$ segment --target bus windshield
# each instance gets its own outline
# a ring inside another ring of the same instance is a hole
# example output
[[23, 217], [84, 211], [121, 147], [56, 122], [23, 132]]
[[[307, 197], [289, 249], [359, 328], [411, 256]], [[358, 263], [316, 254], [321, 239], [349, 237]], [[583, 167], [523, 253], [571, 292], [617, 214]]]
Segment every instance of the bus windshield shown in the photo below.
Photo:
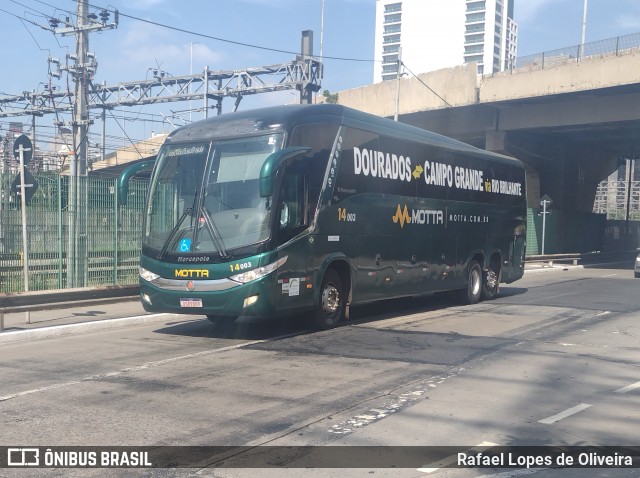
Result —
[[269, 227], [271, 215], [269, 199], [260, 197], [259, 190], [259, 176], [263, 163], [269, 155], [282, 147], [283, 134], [272, 134], [260, 136], [207, 143], [164, 145], [160, 152], [150, 186], [143, 241], [143, 245], [155, 251], [159, 259], [166, 254], [212, 253], [226, 258], [227, 251], [266, 241], [270, 235]]

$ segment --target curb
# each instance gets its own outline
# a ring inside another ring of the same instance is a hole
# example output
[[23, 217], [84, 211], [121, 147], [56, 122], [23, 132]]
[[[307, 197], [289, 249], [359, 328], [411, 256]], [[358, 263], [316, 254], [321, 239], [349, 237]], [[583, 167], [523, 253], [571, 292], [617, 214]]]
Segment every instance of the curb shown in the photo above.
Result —
[[111, 286], [91, 288], [64, 289], [52, 291], [37, 291], [6, 293], [0, 294], [0, 306], [5, 314], [14, 312], [47, 310], [59, 308], [65, 308], [70, 305], [86, 304], [135, 300], [139, 295], [139, 285], [129, 285], [127, 286]]
[[175, 317], [175, 314], [162, 313], [160, 314], [154, 314], [121, 318], [105, 319], [97, 321], [85, 322], [21, 330], [9, 331], [0, 333], [0, 344], [11, 343], [15, 343], [34, 339], [49, 338], [60, 336], [69, 335], [78, 332], [102, 331], [116, 328], [123, 324], [130, 325], [139, 325], [156, 322], [160, 322], [171, 317]]

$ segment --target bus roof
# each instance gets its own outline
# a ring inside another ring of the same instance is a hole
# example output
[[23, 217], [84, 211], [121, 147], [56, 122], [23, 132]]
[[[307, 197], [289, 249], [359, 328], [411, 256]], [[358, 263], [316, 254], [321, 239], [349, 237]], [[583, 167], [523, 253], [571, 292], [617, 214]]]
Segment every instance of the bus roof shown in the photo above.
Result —
[[356, 110], [342, 105], [330, 104], [317, 104], [315, 105], [284, 105], [225, 114], [192, 123], [177, 129], [168, 136], [166, 143], [177, 143], [191, 141], [208, 141], [243, 136], [250, 136], [271, 131], [289, 131], [298, 124], [321, 122], [338, 121], [348, 126], [352, 126], [406, 140], [427, 144], [468, 154], [472, 156], [488, 158], [513, 165], [523, 165], [517, 159], [481, 149], [451, 138], [410, 125]]

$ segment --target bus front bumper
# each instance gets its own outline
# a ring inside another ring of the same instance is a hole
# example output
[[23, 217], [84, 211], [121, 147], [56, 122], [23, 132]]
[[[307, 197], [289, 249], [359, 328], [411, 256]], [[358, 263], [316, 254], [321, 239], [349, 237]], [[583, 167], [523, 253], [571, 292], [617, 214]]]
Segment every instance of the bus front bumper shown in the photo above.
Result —
[[225, 279], [216, 281], [196, 280], [191, 281], [162, 279], [152, 281], [140, 280], [140, 293], [141, 301], [145, 310], [151, 312], [215, 316], [233, 318], [241, 316], [268, 316], [273, 314], [275, 310], [275, 290], [271, 280], [267, 276], [244, 284]]

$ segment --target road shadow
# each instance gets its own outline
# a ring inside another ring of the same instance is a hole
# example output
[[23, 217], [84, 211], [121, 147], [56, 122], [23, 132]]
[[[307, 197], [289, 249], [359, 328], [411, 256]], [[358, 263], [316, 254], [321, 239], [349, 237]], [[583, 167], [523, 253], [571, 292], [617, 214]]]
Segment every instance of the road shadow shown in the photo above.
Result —
[[[234, 320], [226, 320], [222, 319], [214, 323], [204, 317], [192, 321], [177, 323], [155, 330], [154, 333], [207, 338], [244, 340], [265, 340], [294, 335], [312, 333], [317, 331], [312, 321], [311, 312], [294, 315], [269, 318], [241, 317]], [[461, 305], [455, 294], [451, 292], [442, 292], [424, 296], [382, 300], [363, 305], [351, 306], [349, 320], [339, 325], [346, 326], [356, 323], [367, 323], [397, 317], [440, 310]], [[500, 299], [512, 297], [526, 293], [528, 289], [515, 287], [502, 287], [499, 296], [489, 302], [494, 303], [499, 303]]]
[[242, 317], [232, 320], [220, 320], [214, 323], [203, 317], [202, 319], [172, 324], [153, 331], [156, 333], [192, 337], [246, 340], [267, 340], [282, 336], [288, 336], [300, 333], [311, 332], [309, 325], [302, 317], [289, 317], [264, 318]]

